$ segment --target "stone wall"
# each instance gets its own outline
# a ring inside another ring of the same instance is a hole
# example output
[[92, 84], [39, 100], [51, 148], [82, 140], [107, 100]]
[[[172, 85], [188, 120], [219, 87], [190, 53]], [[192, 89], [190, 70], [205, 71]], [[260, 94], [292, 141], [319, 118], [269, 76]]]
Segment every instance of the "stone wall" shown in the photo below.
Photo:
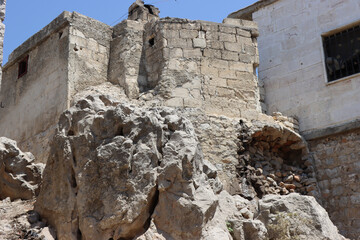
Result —
[[360, 83], [358, 74], [346, 79], [330, 83], [327, 83], [322, 42], [322, 35], [328, 32], [359, 21], [360, 2], [356, 0], [305, 0], [301, 1], [295, 0], [282, 0], [280, 1], [270, 1], [273, 3], [263, 7], [254, 12], [252, 17], [254, 21], [258, 23], [260, 35], [258, 40], [260, 59], [259, 74], [260, 82], [264, 82], [266, 93], [266, 101], [269, 113], [280, 111], [286, 115], [299, 117], [301, 131], [306, 132], [354, 120], [359, 117], [360, 107], [360, 97], [358, 93]]
[[[69, 27], [61, 27], [64, 20], [69, 15], [63, 14], [46, 28], [30, 39], [11, 54], [8, 63], [4, 66], [2, 83], [0, 93], [0, 100], [3, 104], [4, 108], [0, 109], [0, 136], [4, 136], [16, 140], [20, 148], [24, 150], [33, 152], [37, 160], [42, 162], [46, 162], [50, 140], [55, 131], [56, 125], [56, 120], [67, 107], [67, 96], [68, 92], [67, 85], [68, 40], [69, 31]], [[27, 73], [19, 78], [18, 76], [19, 62], [27, 58], [28, 60], [28, 66]], [[60, 39], [58, 29], [63, 32]], [[39, 39], [43, 40], [41, 45], [37, 44]]]
[[[0, 93], [0, 100], [4, 108], [0, 108], [0, 136], [5, 136], [15, 140], [24, 151], [31, 151], [39, 162], [46, 162], [49, 151], [49, 142], [52, 138], [60, 114], [70, 106], [72, 96], [90, 85], [95, 85], [107, 81], [107, 73], [112, 29], [107, 25], [76, 13], [64, 12], [52, 22], [20, 46], [10, 55], [8, 63], [4, 66], [2, 83]], [[19, 64], [27, 58], [27, 72], [19, 78]]]
[[130, 20], [125, 20], [114, 27], [113, 34], [113, 38], [111, 42], [111, 48], [108, 75], [108, 80], [112, 83], [117, 84], [124, 88], [127, 95], [131, 98], [135, 98], [139, 97], [139, 93], [145, 90], [146, 80], [147, 76], [144, 63], [143, 44], [143, 40], [144, 24], [147, 22]]
[[360, 163], [359, 161], [360, 155], [359, 151], [356, 151], [360, 143], [360, 129], [352, 131], [309, 141], [309, 146], [315, 161], [316, 173], [323, 200], [324, 206], [329, 213], [331, 218], [345, 236], [356, 239], [360, 234], [360, 187], [359, 183], [360, 171]]
[[178, 107], [194, 107], [203, 109], [207, 114], [220, 114], [232, 117], [244, 117], [257, 114], [260, 110], [259, 99], [259, 93], [255, 69], [258, 63], [257, 42], [257, 25], [250, 21], [240, 22], [234, 22], [222, 24], [199, 21], [192, 21], [184, 19], [177, 19], [165, 18], [157, 21], [148, 23], [145, 28], [145, 60], [147, 64], [148, 80], [148, 88], [153, 90], [155, 95], [164, 99], [167, 106]]
[[107, 81], [107, 76], [110, 51], [110, 44], [112, 37], [112, 28], [108, 25], [75, 12], [72, 15], [70, 32], [69, 36], [68, 57], [68, 86], [69, 90], [68, 101], [70, 101], [74, 95], [89, 86], [93, 86]]

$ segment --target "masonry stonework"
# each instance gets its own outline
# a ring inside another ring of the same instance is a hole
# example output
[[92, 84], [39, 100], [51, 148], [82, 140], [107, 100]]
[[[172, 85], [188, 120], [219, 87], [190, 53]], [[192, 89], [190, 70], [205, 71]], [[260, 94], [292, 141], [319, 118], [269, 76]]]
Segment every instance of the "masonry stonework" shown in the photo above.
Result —
[[[49, 142], [55, 131], [57, 120], [61, 113], [69, 107], [72, 96], [90, 85], [96, 85], [106, 81], [107, 69], [111, 35], [112, 31], [109, 26], [79, 14], [75, 13], [64, 12], [51, 23], [29, 39], [11, 54], [8, 62], [3, 69], [3, 75], [0, 93], [0, 100], [3, 106], [0, 110], [0, 135], [9, 137], [16, 140], [19, 146], [26, 151], [32, 151], [39, 162], [46, 162], [49, 152]], [[27, 58], [27, 72], [19, 78], [19, 62]]]
[[360, 188], [359, 181], [360, 163], [359, 161], [360, 153], [356, 150], [360, 143], [360, 129], [354, 131], [309, 141], [310, 150], [314, 157], [316, 170], [318, 181], [325, 207], [334, 222], [339, 228], [343, 234], [351, 238], [356, 239], [360, 234]]

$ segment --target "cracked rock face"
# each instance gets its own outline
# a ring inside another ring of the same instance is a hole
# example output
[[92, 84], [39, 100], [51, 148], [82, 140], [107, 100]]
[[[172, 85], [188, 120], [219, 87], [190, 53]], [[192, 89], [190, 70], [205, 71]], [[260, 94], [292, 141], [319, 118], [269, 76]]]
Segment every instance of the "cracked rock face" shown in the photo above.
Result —
[[38, 192], [42, 177], [42, 173], [44, 168], [44, 164], [34, 164], [35, 157], [30, 153], [26, 152], [22, 152], [17, 146], [16, 142], [4, 137], [0, 137], [0, 199], [4, 199], [8, 197], [13, 200], [16, 199], [21, 199], [28, 200], [33, 198]]
[[[202, 156], [196, 136], [189, 121], [174, 114], [170, 108], [148, 109], [141, 109], [128, 104], [117, 104], [103, 96], [90, 96], [79, 102], [61, 116], [57, 133], [52, 144], [52, 153], [45, 170], [43, 186], [36, 204], [36, 210], [52, 224], [56, 227], [59, 239], [76, 239], [81, 236], [85, 239], [131, 239], [144, 233], [151, 224], [151, 215], [156, 226], [164, 231], [171, 230], [171, 235], [177, 239], [200, 237], [202, 226], [213, 217], [218, 202], [211, 188], [202, 185], [207, 176], [202, 173]], [[185, 223], [179, 227], [178, 221]]]

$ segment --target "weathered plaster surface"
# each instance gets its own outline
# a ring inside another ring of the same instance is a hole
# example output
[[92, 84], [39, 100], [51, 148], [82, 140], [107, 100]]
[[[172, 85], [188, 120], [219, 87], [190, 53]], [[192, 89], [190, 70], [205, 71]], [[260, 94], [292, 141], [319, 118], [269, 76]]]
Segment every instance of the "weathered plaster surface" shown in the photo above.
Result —
[[265, 83], [266, 101], [269, 113], [279, 111], [289, 116], [293, 115], [297, 116], [300, 122], [300, 130], [305, 133], [354, 120], [359, 117], [360, 109], [360, 96], [358, 92], [360, 85], [360, 76], [354, 77], [331, 84], [327, 84], [325, 69], [323, 61], [322, 42], [322, 34], [349, 24], [359, 21], [360, 2], [356, 0], [331, 0], [327, 1], [315, 0], [298, 1], [294, 0], [283, 0], [264, 7], [253, 14], [253, 18], [259, 25], [260, 35], [258, 39], [260, 59], [259, 73], [260, 81]]

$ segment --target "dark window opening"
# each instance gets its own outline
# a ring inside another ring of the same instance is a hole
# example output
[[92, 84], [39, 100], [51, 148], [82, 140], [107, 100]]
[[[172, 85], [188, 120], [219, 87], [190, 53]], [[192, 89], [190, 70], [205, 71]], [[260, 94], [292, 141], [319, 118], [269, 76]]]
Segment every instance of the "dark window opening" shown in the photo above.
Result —
[[360, 25], [358, 25], [347, 29], [337, 33], [323, 37], [323, 44], [325, 56], [325, 63], [327, 74], [328, 82], [334, 81], [360, 72]]
[[27, 73], [28, 69], [28, 60], [29, 56], [26, 56], [23, 60], [19, 62], [18, 69], [18, 78], [22, 77], [23, 76]]
[[145, 4], [144, 7], [148, 9], [149, 13], [154, 15], [154, 14], [152, 7], [154, 6]]
[[149, 43], [151, 47], [154, 46], [155, 42], [155, 38], [153, 37], [149, 39]]

